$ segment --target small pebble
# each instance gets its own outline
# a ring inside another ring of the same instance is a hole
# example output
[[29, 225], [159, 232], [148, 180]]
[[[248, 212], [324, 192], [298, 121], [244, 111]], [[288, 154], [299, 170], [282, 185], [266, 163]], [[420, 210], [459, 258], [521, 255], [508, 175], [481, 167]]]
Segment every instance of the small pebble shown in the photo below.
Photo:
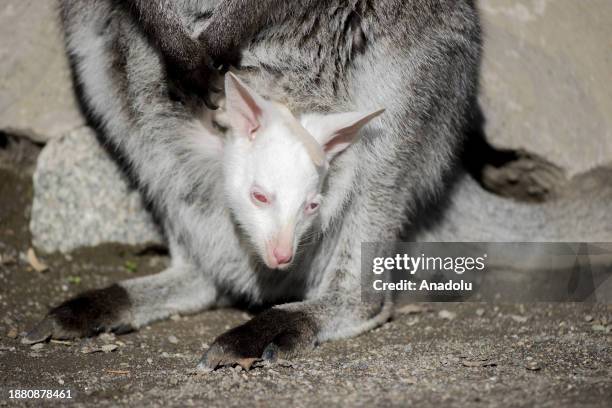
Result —
[[12, 328], [8, 331], [7, 336], [12, 339], [16, 339], [18, 336], [18, 330], [16, 328]]
[[541, 368], [537, 361], [528, 361], [525, 365], [525, 367], [527, 370], [534, 371], [539, 371]]
[[31, 346], [32, 351], [33, 350], [40, 350], [44, 348], [44, 344], [42, 343], [38, 343]]
[[179, 342], [178, 338], [176, 336], [172, 335], [168, 337], [168, 341], [172, 344], [178, 344]]
[[447, 310], [442, 310], [438, 312], [438, 317], [443, 318], [441, 319], [451, 320], [455, 319], [456, 315], [456, 313], [455, 312], [451, 312]]
[[519, 323], [523, 323], [527, 322], [528, 318], [528, 317], [517, 315], [510, 315], [510, 318], [516, 322]]

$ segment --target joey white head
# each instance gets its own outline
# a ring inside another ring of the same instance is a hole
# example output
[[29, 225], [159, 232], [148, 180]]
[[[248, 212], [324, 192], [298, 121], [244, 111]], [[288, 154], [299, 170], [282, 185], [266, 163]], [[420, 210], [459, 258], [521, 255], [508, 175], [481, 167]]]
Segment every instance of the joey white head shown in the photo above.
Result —
[[224, 150], [224, 183], [230, 209], [258, 255], [269, 268], [285, 269], [291, 264], [298, 245], [311, 226], [323, 201], [321, 189], [330, 161], [354, 141], [360, 129], [372, 119], [380, 114], [382, 110], [366, 113], [355, 112], [332, 114], [306, 114], [299, 120], [283, 105], [264, 99], [229, 72], [225, 80], [226, 102], [226, 119], [231, 127], [230, 136]]

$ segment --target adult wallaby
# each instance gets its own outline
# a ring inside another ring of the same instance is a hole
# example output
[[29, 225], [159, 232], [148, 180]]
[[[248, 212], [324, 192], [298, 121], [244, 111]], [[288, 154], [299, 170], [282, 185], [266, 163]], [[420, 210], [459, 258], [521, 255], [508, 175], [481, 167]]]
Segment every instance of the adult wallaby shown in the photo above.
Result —
[[[163, 225], [172, 256], [172, 266], [158, 275], [128, 280], [100, 290], [87, 292], [55, 308], [27, 337], [28, 341], [90, 335], [101, 331], [134, 329], [176, 313], [192, 313], [239, 299], [257, 303], [279, 304], [216, 339], [200, 364], [207, 368], [236, 362], [246, 366], [259, 357], [270, 359], [308, 350], [320, 341], [355, 335], [387, 321], [393, 308], [388, 297], [362, 303], [360, 293], [360, 262], [362, 241], [397, 241], [402, 225], [413, 226], [423, 212], [448, 186], [476, 98], [480, 55], [480, 28], [473, 0], [378, 1], [178, 0], [173, 2], [136, 0], [60, 0], [68, 50], [85, 105], [99, 126], [103, 138], [125, 165]], [[199, 138], [206, 124], [200, 120], [204, 104], [214, 105], [210, 93], [217, 65], [239, 64], [241, 78], [260, 94], [282, 102], [295, 112], [373, 111], [382, 105], [388, 110], [364, 129], [359, 139], [331, 162], [318, 214], [317, 231], [284, 270], [267, 268], [241, 237], [240, 225], [228, 209], [218, 160], [213, 159]]]

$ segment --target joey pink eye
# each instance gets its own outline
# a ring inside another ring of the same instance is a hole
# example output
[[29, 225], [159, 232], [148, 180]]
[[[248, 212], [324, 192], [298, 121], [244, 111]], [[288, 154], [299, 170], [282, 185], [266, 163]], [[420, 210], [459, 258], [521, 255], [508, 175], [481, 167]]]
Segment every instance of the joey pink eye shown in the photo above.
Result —
[[306, 212], [309, 214], [311, 214], [317, 211], [320, 205], [320, 204], [316, 202], [312, 202], [306, 205]]
[[252, 191], [251, 194], [251, 196], [254, 202], [262, 204], [267, 204], [270, 202], [269, 201], [268, 197], [264, 194], [258, 191]]

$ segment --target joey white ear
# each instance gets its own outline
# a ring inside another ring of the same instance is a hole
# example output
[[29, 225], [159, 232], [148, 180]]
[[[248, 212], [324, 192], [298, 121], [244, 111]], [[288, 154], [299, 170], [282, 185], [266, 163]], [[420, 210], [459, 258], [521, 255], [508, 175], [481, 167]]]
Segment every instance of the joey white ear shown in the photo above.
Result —
[[229, 72], [225, 77], [226, 107], [226, 117], [229, 124], [233, 127], [235, 131], [248, 137], [252, 140], [255, 138], [256, 131], [261, 127], [264, 113], [267, 108], [267, 101], [250, 88], [239, 79], [233, 73]]
[[329, 114], [310, 114], [302, 116], [302, 124], [313, 136], [323, 148], [329, 160], [347, 148], [355, 139], [361, 129], [370, 121], [384, 112], [384, 108], [371, 112], [352, 112]]

